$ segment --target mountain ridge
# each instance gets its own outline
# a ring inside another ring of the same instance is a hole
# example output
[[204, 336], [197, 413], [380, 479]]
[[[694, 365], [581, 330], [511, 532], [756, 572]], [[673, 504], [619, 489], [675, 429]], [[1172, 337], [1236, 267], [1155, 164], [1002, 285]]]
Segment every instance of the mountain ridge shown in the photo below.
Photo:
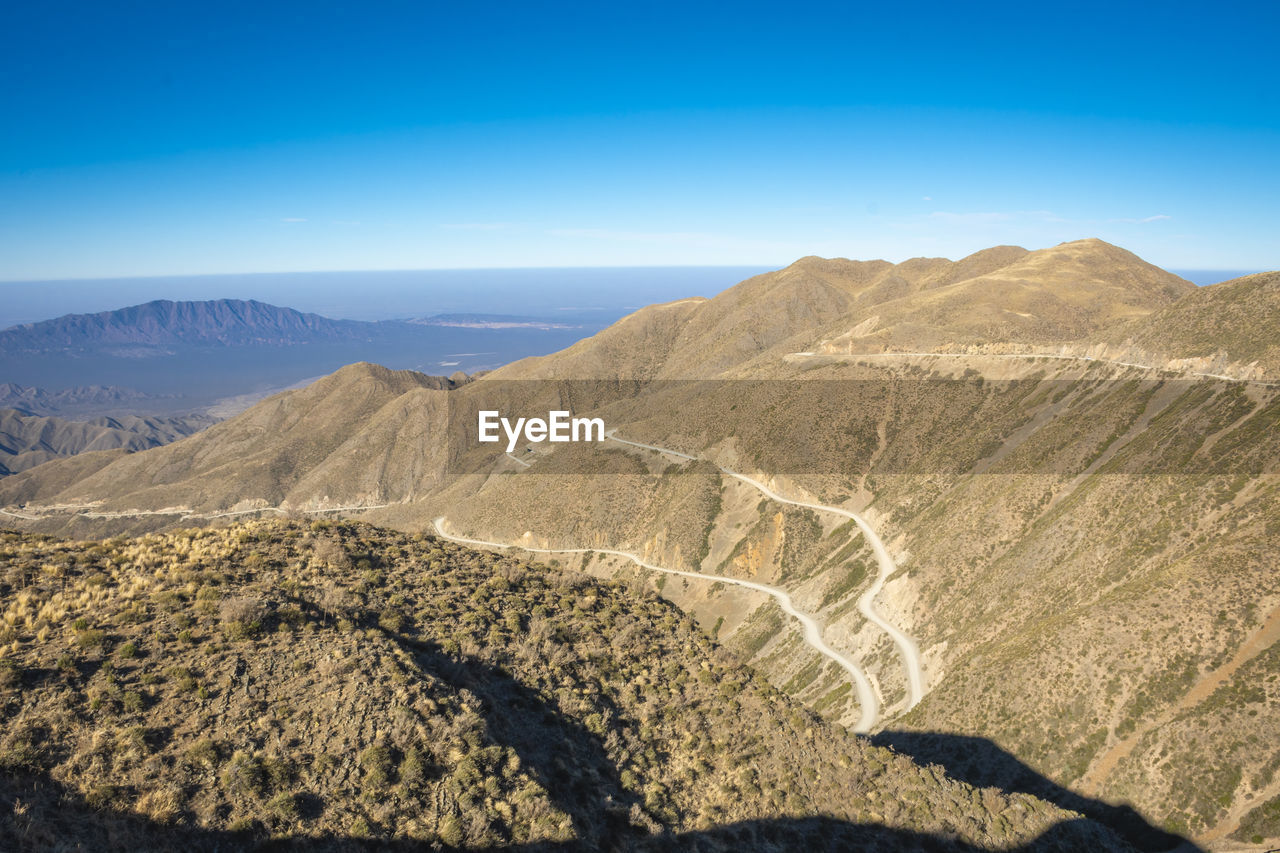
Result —
[[953, 261], [943, 258], [914, 258], [896, 265], [889, 262], [805, 257], [780, 270], [751, 277], [706, 301], [668, 303], [642, 309], [547, 361], [547, 356], [521, 360], [494, 372], [500, 378], [533, 378], [555, 374], [563, 378], [687, 378], [711, 376], [753, 359], [816, 346], [820, 341], [847, 342], [855, 349], [874, 352], [907, 348], [932, 348], [998, 340], [1050, 346], [1086, 338], [1127, 319], [1148, 314], [1194, 291], [1196, 286], [1102, 240], [1085, 239], [1031, 252], [1016, 246], [996, 246]]
[[1266, 376], [1280, 376], [1280, 341], [1273, 332], [1280, 327], [1280, 272], [1262, 272], [1206, 286], [1147, 317], [1137, 319], [1110, 331], [1106, 337], [1109, 342], [1151, 351], [1171, 359], [1204, 358], [1222, 354], [1232, 361], [1245, 364], [1256, 363]]
[[90, 416], [132, 414], [139, 405], [144, 406], [156, 399], [156, 395], [150, 394], [126, 387], [93, 385], [55, 390], [4, 382], [0, 386], [0, 408], [14, 409], [31, 416], [41, 416], [52, 415], [77, 420]]
[[214, 423], [216, 419], [200, 415], [173, 417], [104, 416], [84, 421], [75, 421], [53, 416], [33, 416], [17, 410], [0, 408], [0, 475], [20, 472], [56, 458], [87, 452], [117, 449], [134, 452], [163, 445], [192, 434]]

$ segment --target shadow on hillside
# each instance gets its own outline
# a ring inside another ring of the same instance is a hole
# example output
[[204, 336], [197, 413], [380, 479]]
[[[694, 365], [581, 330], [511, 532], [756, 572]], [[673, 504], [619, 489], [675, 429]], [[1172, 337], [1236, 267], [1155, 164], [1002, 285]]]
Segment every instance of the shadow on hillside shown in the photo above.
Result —
[[[631, 824], [631, 812], [642, 809], [638, 796], [623, 787], [617, 767], [611, 762], [599, 737], [537, 693], [508, 674], [475, 659], [450, 657], [432, 643], [424, 643], [386, 632], [412, 653], [420, 668], [458, 690], [467, 689], [479, 698], [488, 733], [492, 741], [516, 751], [525, 770], [546, 789], [556, 807], [572, 817], [577, 837], [598, 847], [638, 836], [644, 830]], [[604, 696], [595, 696], [594, 702], [607, 702]], [[616, 720], [617, 708], [609, 707]]]
[[[375, 628], [414, 654], [422, 669], [457, 689], [467, 689], [480, 698], [490, 738], [517, 751], [524, 767], [548, 792], [556, 806], [572, 817], [578, 841], [568, 845], [538, 845], [528, 849], [605, 849], [790, 850], [984, 850], [941, 836], [872, 824], [857, 824], [826, 817], [788, 818], [746, 821], [684, 834], [651, 834], [630, 819], [642, 809], [639, 796], [625, 789], [600, 737], [503, 670], [476, 659], [451, 656], [434, 644], [381, 628], [370, 613], [356, 617], [367, 628]], [[1072, 821], [1055, 826], [1025, 850], [1065, 850], [1098, 849], [1097, 827], [1088, 821]], [[1169, 849], [1182, 840], [1166, 835], [1173, 842], [1165, 848], [1138, 847], [1143, 850]], [[607, 705], [614, 721], [619, 718], [619, 708]], [[592, 702], [608, 704], [607, 697], [596, 695]], [[1147, 830], [1155, 830], [1127, 809]]]
[[872, 736], [872, 742], [909, 756], [921, 764], [937, 764], [944, 768], [948, 776], [978, 787], [994, 787], [1009, 793], [1018, 792], [1030, 794], [1086, 816], [1109, 827], [1137, 849], [1146, 853], [1174, 850], [1191, 852], [1201, 849], [1188, 840], [1152, 825], [1129, 805], [1115, 805], [1077, 793], [1048, 779], [987, 738], [936, 732], [884, 731]]
[[[422, 671], [478, 698], [489, 742], [515, 750], [525, 771], [542, 784], [556, 807], [572, 818], [575, 842], [519, 845], [507, 849], [530, 851], [623, 850], [772, 851], [859, 851], [866, 850], [973, 851], [986, 850], [940, 835], [878, 825], [853, 823], [822, 816], [748, 820], [697, 831], [673, 833], [662, 830], [679, 818], [650, 811], [625, 787], [601, 737], [509, 673], [482, 660], [447, 653], [433, 643], [380, 626], [374, 614], [352, 607], [343, 614], [362, 628], [379, 631], [411, 655]], [[125, 810], [139, 792], [108, 787], [110, 800], [89, 800], [40, 771], [0, 768], [0, 850], [237, 850], [241, 849], [398, 850], [446, 849], [409, 841], [336, 837], [304, 839], [272, 838], [264, 827], [240, 833], [194, 827], [194, 815], [182, 815], [174, 824], [162, 824]], [[1072, 820], [1054, 826], [1021, 850], [1034, 851], [1129, 849], [1092, 821]], [[322, 813], [325, 803], [302, 794], [303, 828]], [[316, 619], [326, 618], [310, 603], [296, 598], [292, 600]], [[617, 722], [619, 709], [605, 707]]]
[[[0, 771], [0, 848], [9, 851], [41, 851], [53, 849], [76, 849], [100, 851], [233, 851], [237, 850], [376, 851], [464, 850], [399, 839], [323, 838], [268, 838], [263, 835], [162, 824], [129, 812], [94, 808], [85, 799], [44, 774]], [[727, 851], [927, 851], [974, 853], [989, 850], [941, 836], [872, 824], [856, 824], [825, 817], [806, 817], [746, 821], [694, 832], [647, 835], [599, 843], [573, 842], [518, 845], [496, 848], [529, 853], [604, 850], [664, 851], [668, 850]], [[1017, 848], [997, 848], [1012, 853], [1096, 850], [1096, 828], [1083, 821], [1071, 821], [1055, 825], [1031, 843]]]

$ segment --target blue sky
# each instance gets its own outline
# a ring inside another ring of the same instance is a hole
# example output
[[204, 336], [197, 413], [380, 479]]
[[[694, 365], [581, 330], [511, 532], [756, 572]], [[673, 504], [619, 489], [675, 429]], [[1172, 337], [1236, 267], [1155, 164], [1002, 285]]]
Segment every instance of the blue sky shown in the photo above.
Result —
[[1277, 3], [924, 3], [900, 9], [850, 3], [757, 4], [508, 2], [468, 3], [64, 3], [54, 0], [8, 7], [0, 41], [0, 280], [310, 270], [701, 264], [784, 264], [806, 254], [899, 260], [918, 255], [959, 256], [1001, 242], [1037, 248], [1085, 236], [1103, 237], [1168, 268], [1280, 268], [1280, 73], [1273, 53], [1280, 18]]

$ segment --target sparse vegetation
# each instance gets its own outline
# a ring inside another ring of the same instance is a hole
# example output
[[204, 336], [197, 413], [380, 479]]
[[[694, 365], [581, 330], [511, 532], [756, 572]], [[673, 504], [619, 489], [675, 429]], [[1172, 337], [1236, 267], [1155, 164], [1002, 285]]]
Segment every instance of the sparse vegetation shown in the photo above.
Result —
[[[741, 668], [672, 606], [579, 575], [358, 525], [331, 523], [315, 531], [283, 521], [111, 540], [64, 578], [13, 590], [26, 565], [89, 550], [87, 545], [5, 534], [0, 543], [7, 613], [45, 613], [8, 622], [18, 629], [0, 668], [0, 780], [28, 774], [23, 803], [51, 831], [69, 839], [82, 830], [53, 816], [65, 796], [101, 816], [134, 812], [153, 822], [114, 837], [141, 840], [156, 832], [182, 833], [184, 846], [208, 846], [191, 828], [219, 829], [249, 837], [371, 837], [484, 847], [577, 839], [590, 847], [665, 831], [704, 833], [722, 824], [816, 814], [971, 838], [1031, 839], [1069, 815], [1023, 795], [995, 798], [994, 811], [974, 808], [969, 789], [831, 728]], [[334, 569], [334, 545], [315, 552], [319, 533], [346, 551], [379, 556], [377, 586]], [[74, 644], [99, 664], [77, 669], [53, 637], [103, 632], [102, 642]], [[60, 662], [70, 673], [20, 689], [24, 668]], [[797, 844], [810, 832], [852, 832], [835, 819], [811, 827], [778, 825]], [[111, 625], [112, 660], [99, 659], [105, 629], [73, 624], [87, 608], [96, 624]], [[172, 631], [172, 606], [183, 602], [192, 640], [183, 643]], [[0, 815], [0, 833], [23, 831], [23, 813]], [[868, 790], [868, 765], [876, 766], [877, 805], [849, 790]], [[1109, 835], [1087, 826], [1072, 830], [1106, 845]], [[331, 619], [335, 590], [342, 590], [342, 620]]]

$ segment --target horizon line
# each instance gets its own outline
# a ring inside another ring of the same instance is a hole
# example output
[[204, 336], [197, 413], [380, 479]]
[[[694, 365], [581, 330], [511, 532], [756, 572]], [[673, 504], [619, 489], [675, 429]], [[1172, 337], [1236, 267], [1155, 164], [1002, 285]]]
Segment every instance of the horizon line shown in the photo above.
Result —
[[372, 273], [459, 272], [547, 270], [696, 269], [782, 269], [796, 261], [785, 264], [654, 264], [568, 265], [489, 266], [477, 267], [418, 267], [361, 269], [253, 271], [188, 273], [154, 273], [131, 275], [78, 276], [47, 278], [0, 279], [0, 285], [17, 284], [38, 284], [183, 278], [210, 278], [236, 276], [270, 276]]
[[[359, 269], [255, 271], [189, 273], [156, 273], [133, 275], [80, 276], [47, 278], [0, 279], [0, 286], [18, 284], [54, 284], [65, 283], [235, 277], [255, 277], [309, 275], [334, 275], [376, 273], [496, 272], [503, 271], [551, 270], [716, 269], [754, 269], [781, 270], [797, 262], [792, 261], [785, 264], [680, 264], [552, 265], [469, 267], [420, 267]], [[1206, 266], [1202, 267], [1159, 267], [1170, 273], [1189, 272], [1227, 272], [1248, 275], [1280, 270], [1280, 266], [1270, 268]], [[880, 261], [895, 263], [884, 258], [854, 259], [833, 256], [830, 260], [842, 259], [865, 263]], [[942, 259], [954, 262], [951, 258]]]

